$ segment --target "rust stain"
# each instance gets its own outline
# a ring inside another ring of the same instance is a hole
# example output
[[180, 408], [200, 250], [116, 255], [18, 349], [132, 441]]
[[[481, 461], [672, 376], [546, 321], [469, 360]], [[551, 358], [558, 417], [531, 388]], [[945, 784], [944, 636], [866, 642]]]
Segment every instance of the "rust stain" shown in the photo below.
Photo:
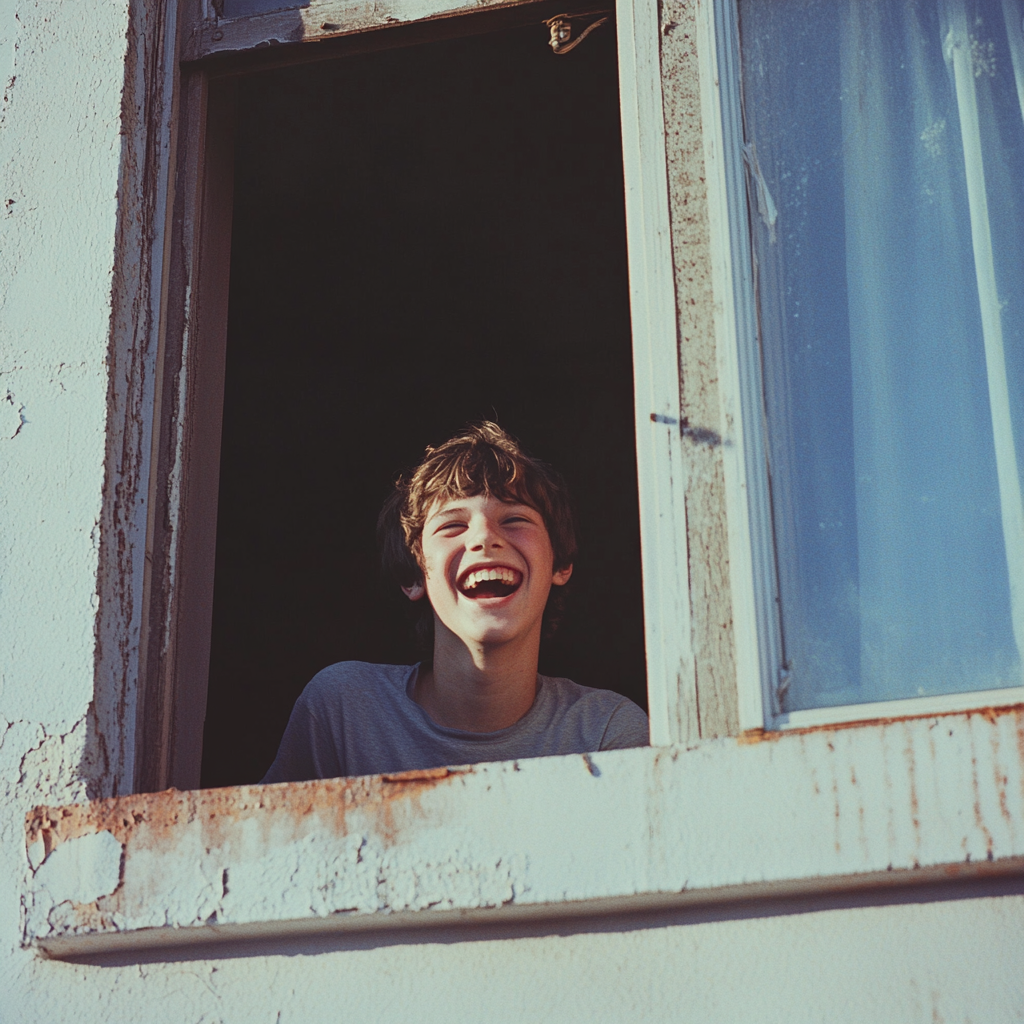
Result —
[[418, 769], [382, 775], [381, 780], [386, 783], [403, 783], [425, 781], [432, 781], [446, 778], [453, 775], [466, 774], [470, 769], [431, 768], [429, 769]]
[[374, 780], [379, 788], [376, 802], [377, 812], [375, 831], [387, 845], [395, 842], [402, 831], [400, 823], [408, 820], [410, 814], [422, 815], [421, 797], [447, 780], [453, 780], [473, 771], [468, 767], [463, 769], [440, 768], [416, 770], [389, 774]]
[[841, 844], [840, 840], [841, 832], [840, 825], [841, 811], [838, 787], [838, 777], [833, 773], [833, 780], [832, 789], [834, 801], [834, 810], [835, 832], [834, 845], [837, 855], [841, 850]]
[[[1016, 741], [1019, 763], [1024, 766], [1024, 719], [1018, 719], [1016, 731]], [[1024, 771], [1021, 774], [1021, 787], [1022, 795], [1024, 795]]]
[[920, 824], [919, 801], [916, 783], [916, 763], [912, 743], [912, 733], [904, 722], [905, 742], [903, 753], [907, 764], [910, 801], [911, 818], [915, 839], [915, 847], [920, 848]]
[[893, 788], [889, 749], [888, 745], [882, 744], [882, 767], [884, 784], [887, 798], [887, 820], [886, 824], [888, 845], [889, 850], [895, 849], [896, 839], [896, 828], [894, 804], [892, 800], [892, 794]]
[[1005, 821], [1013, 828], [1012, 816], [1007, 803], [1007, 795], [1008, 775], [1002, 770], [1000, 754], [1000, 738], [998, 730], [993, 730], [991, 738], [993, 761], [994, 780], [1001, 813]]
[[769, 732], [762, 728], [756, 728], [747, 730], [737, 736], [736, 740], [739, 745], [748, 745], [757, 744], [766, 741], [776, 741], [784, 734], [779, 731]]
[[439, 784], [466, 774], [472, 770], [443, 768], [376, 776], [334, 779], [184, 792], [172, 789], [59, 807], [37, 806], [26, 815], [26, 841], [29, 846], [41, 838], [46, 856], [67, 839], [109, 830], [120, 843], [138, 848], [158, 848], [173, 842], [181, 825], [199, 821], [203, 842], [208, 850], [222, 846], [241, 820], [256, 819], [267, 829], [281, 830], [283, 821], [289, 821], [298, 839], [314, 826], [328, 824], [339, 835], [347, 834], [346, 818], [355, 808], [369, 813], [386, 842], [396, 836], [396, 810], [402, 808], [402, 820], [419, 809], [419, 797]]
[[786, 729], [770, 730], [759, 728], [746, 730], [735, 737], [738, 745], [749, 745], [764, 742], [776, 742], [787, 736], [801, 736], [844, 731], [850, 729], [883, 727], [922, 720], [980, 716], [993, 725], [1003, 717], [1015, 716], [1018, 720], [1018, 740], [1021, 752], [1021, 760], [1024, 760], [1024, 702], [1003, 706], [992, 706], [967, 710], [958, 710], [865, 719]]
[[993, 856], [993, 836], [985, 824], [981, 808], [981, 797], [978, 773], [977, 759], [974, 753], [974, 740], [972, 735], [971, 740], [972, 752], [971, 763], [972, 767], [971, 775], [974, 800], [973, 807], [976, 825], [982, 833], [985, 839], [988, 859], [991, 860]]

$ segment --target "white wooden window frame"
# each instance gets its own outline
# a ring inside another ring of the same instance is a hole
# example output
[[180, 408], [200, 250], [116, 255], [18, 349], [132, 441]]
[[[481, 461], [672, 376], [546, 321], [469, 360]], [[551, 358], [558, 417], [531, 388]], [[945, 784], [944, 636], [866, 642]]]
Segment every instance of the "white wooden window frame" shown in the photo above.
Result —
[[643, 585], [651, 745], [694, 742], [699, 738], [695, 660], [692, 642], [688, 541], [685, 498], [686, 475], [682, 457], [677, 320], [659, 44], [657, 0], [617, 0], [618, 57], [634, 363], [634, 377]]
[[[285, 64], [328, 55], [330, 46], [386, 48], [430, 31], [430, 23], [445, 19], [448, 34], [474, 18], [527, 17], [538, 20], [538, 47], [546, 44], [542, 19], [554, 0], [520, 0], [465, 6], [464, 0], [395, 0], [367, 5], [345, 0], [311, 0], [308, 6], [229, 20], [216, 18], [209, 0], [181, 0], [180, 56], [185, 60], [178, 96], [178, 165], [168, 247], [181, 253], [169, 265], [184, 268], [184, 278], [163, 287], [165, 351], [152, 474], [145, 650], [136, 778], [137, 789], [196, 788], [210, 640], [220, 425], [223, 385], [231, 193], [231, 75], [245, 72], [249, 58]], [[634, 365], [636, 425], [651, 735], [653, 744], [696, 741], [698, 732], [694, 655], [691, 641], [684, 467], [681, 451], [677, 326], [656, 0], [618, 0], [617, 14], [622, 135]], [[593, 9], [583, 0], [570, 0], [568, 11]]]
[[723, 454], [726, 478], [731, 580], [737, 643], [739, 720], [741, 730], [765, 728], [779, 730], [915, 715], [941, 714], [978, 708], [1014, 706], [1024, 701], [1024, 686], [784, 712], [776, 699], [783, 666], [765, 436], [767, 428], [764, 410], [745, 177], [741, 148], [743, 136], [740, 102], [740, 60], [736, 0], [699, 0], [698, 15], [702, 109], [716, 309], [716, 328], [721, 394], [729, 442]]

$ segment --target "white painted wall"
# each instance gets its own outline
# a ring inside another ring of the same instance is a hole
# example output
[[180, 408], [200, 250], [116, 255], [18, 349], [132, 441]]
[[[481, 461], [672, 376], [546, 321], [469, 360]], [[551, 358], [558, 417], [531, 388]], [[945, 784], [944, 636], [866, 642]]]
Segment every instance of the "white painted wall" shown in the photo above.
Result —
[[891, 905], [764, 904], [670, 917], [527, 925], [348, 936], [271, 954], [83, 966], [47, 960], [18, 946], [21, 927], [18, 893], [28, 867], [24, 849], [24, 814], [37, 804], [60, 804], [114, 791], [112, 761], [102, 757], [88, 718], [92, 702], [109, 705], [129, 682], [105, 670], [110, 658], [96, 644], [109, 397], [125, 384], [109, 372], [122, 364], [111, 338], [118, 199], [125, 157], [140, 126], [121, 136], [129, 0], [0, 0], [0, 527], [0, 1020], [5, 1024], [180, 1022], [460, 1021], [786, 1021], [1000, 1021], [1024, 1020], [1024, 897], [935, 888]]
[[[20, 919], [14, 884], [23, 871], [23, 815], [39, 800], [86, 798], [87, 714], [93, 698], [97, 572], [108, 380], [106, 361], [120, 153], [120, 98], [124, 58], [125, 5], [106, 0], [82, 0], [73, 4], [4, 0], [0, 6], [0, 69], [3, 91], [0, 110], [0, 628], [0, 875], [0, 943], [11, 962], [2, 971], [8, 980], [33, 963], [13, 950]], [[25, 1019], [24, 996], [12, 995], [0, 1010], [1, 1019]]]
[[205, 1022], [231, 1024], [317, 1024], [331, 1022], [415, 1022], [419, 1024], [528, 1024], [678, 1022], [682, 1024], [771, 1024], [972, 1021], [979, 1024], [1020, 1020], [1024, 908], [1019, 901], [972, 900], [888, 909], [859, 909], [613, 932], [456, 942], [424, 936], [418, 943], [337, 952], [114, 967], [88, 967], [53, 963], [19, 974], [19, 1015], [8, 1015], [9, 1021], [94, 1021], [109, 1024]]

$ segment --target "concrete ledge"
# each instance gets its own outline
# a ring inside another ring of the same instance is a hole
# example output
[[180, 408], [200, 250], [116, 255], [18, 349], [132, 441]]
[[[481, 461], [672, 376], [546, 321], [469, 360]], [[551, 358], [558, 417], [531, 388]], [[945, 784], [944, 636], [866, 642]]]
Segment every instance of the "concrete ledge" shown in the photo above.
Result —
[[193, 792], [173, 791], [33, 811], [27, 818], [23, 942], [55, 957], [314, 933], [626, 911], [1024, 872], [1024, 708], [890, 721], [708, 742], [692, 748], [649, 748], [363, 778]]

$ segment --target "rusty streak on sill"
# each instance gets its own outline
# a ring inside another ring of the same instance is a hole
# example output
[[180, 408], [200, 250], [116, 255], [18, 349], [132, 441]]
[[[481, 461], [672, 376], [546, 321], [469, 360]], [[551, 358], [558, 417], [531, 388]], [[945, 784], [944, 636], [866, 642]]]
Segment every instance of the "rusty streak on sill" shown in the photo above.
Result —
[[1011, 715], [1024, 716], [1024, 703], [1019, 702], [1005, 705], [991, 705], [982, 707], [908, 714], [897, 716], [856, 719], [840, 722], [772, 730], [757, 728], [745, 730], [736, 737], [736, 742], [741, 745], [749, 745], [764, 742], [775, 742], [786, 736], [819, 734], [856, 728], [883, 727], [904, 722], [956, 716], [971, 717], [979, 714], [993, 725], [999, 717]]
[[[42, 840], [44, 859], [59, 843], [96, 831], [109, 830], [119, 842], [127, 843], [139, 827], [146, 826], [150, 841], [200, 817], [213, 838], [230, 820], [267, 811], [293, 818], [297, 825], [311, 813], [332, 815], [339, 831], [344, 831], [346, 814], [359, 808], [380, 815], [379, 830], [383, 836], [391, 833], [390, 815], [397, 803], [416, 802], [422, 793], [475, 771], [473, 766], [435, 768], [368, 776], [190, 791], [171, 789], [156, 793], [143, 793], [65, 806], [37, 806], [26, 814], [26, 844]], [[1005, 717], [1017, 716], [1017, 729], [1024, 738], [1024, 702], [1011, 705], [888, 717], [779, 730], [750, 730], [734, 738], [739, 746], [778, 741], [784, 737], [834, 733], [855, 728], [886, 727], [897, 723], [979, 715], [992, 724]]]
[[384, 774], [380, 776], [383, 783], [400, 783], [441, 780], [450, 776], [469, 774], [473, 771], [472, 765], [459, 768], [445, 767], [422, 769], [415, 769], [404, 771]]
[[154, 793], [141, 793], [63, 806], [36, 806], [25, 815], [26, 844], [42, 840], [46, 857], [62, 842], [96, 831], [110, 831], [119, 842], [127, 844], [142, 825], [166, 835], [179, 826], [200, 818], [210, 830], [218, 831], [224, 821], [243, 815], [268, 811], [291, 816], [298, 822], [315, 812], [332, 814], [341, 830], [346, 813], [357, 808], [375, 809], [382, 816], [381, 833], [390, 829], [386, 819], [395, 802], [414, 801], [425, 791], [473, 771], [472, 766], [436, 768], [374, 776], [349, 777], [189, 791], [170, 789]]

